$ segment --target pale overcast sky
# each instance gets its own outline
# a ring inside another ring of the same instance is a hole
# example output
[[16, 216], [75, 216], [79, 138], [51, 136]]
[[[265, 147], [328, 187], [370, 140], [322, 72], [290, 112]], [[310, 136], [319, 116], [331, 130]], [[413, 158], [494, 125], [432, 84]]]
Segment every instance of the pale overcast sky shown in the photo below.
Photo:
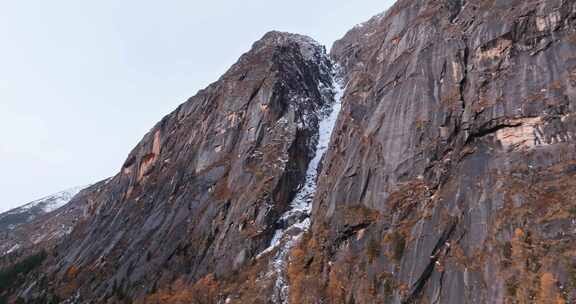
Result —
[[131, 149], [154, 124], [197, 91], [214, 81], [265, 33], [270, 30], [279, 30], [309, 35], [328, 47], [353, 26], [387, 9], [394, 1], [307, 0], [275, 1], [253, 0], [242, 1], [222, 0], [201, 1], [102, 0], [95, 1], [63, 0], [1, 0], [0, 5], [0, 121], [0, 212], [67, 188], [92, 183], [115, 174]]

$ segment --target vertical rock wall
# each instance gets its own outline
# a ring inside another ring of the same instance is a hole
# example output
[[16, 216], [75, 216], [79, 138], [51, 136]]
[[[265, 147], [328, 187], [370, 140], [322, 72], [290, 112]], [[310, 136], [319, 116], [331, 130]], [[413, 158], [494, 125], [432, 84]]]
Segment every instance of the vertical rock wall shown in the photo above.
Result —
[[300, 288], [292, 293], [292, 303], [314, 303], [316, 298], [331, 303], [570, 303], [576, 300], [576, 283], [573, 279], [576, 218], [574, 197], [576, 153], [576, 95], [574, 77], [576, 70], [576, 6], [573, 1], [404, 1], [399, 1], [387, 12], [355, 28], [333, 46], [332, 54], [344, 68], [348, 84], [333, 144], [327, 155], [314, 204], [312, 232], [301, 246], [293, 252], [291, 283]]

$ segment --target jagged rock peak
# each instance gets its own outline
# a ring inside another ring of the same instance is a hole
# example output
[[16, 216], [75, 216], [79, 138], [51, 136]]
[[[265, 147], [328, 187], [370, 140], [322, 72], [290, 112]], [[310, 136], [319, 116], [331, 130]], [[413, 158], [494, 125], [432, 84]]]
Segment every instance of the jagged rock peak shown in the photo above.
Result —
[[[52, 294], [68, 300], [75, 295], [65, 288], [65, 279], [78, 270], [74, 278], [80, 287], [77, 293], [83, 301], [102, 302], [121, 285], [130, 298], [153, 300], [163, 294], [151, 291], [172, 289], [174, 278], [191, 283], [215, 276], [221, 284], [243, 280], [234, 278], [254, 262], [257, 255], [269, 247], [276, 231], [284, 224], [280, 218], [291, 206], [292, 199], [305, 180], [308, 166], [314, 159], [320, 137], [321, 128], [335, 97], [332, 64], [324, 48], [312, 39], [301, 35], [277, 32], [270, 32], [261, 39], [221, 78], [194, 96], [160, 121], [130, 153], [118, 174], [100, 188], [92, 187], [87, 190], [86, 217], [80, 217], [81, 223], [55, 248], [57, 255], [45, 264], [44, 273], [60, 280], [51, 291], [41, 287], [26, 291], [25, 298], [32, 299]], [[268, 257], [257, 260], [266, 268]]]
[[275, 31], [268, 32], [260, 39], [253, 44], [251, 50], [242, 56], [237, 64], [233, 66], [231, 71], [235, 71], [239, 66], [248, 61], [249, 57], [261, 54], [271, 50], [275, 50], [292, 46], [297, 47], [300, 53], [301, 53], [305, 60], [318, 63], [326, 57], [326, 48], [310, 37], [292, 33]]
[[258, 41], [255, 44], [263, 43], [273, 45], [284, 45], [288, 43], [297, 43], [303, 45], [320, 46], [320, 44], [312, 38], [308, 36], [304, 35], [286, 32], [276, 31], [269, 31]]

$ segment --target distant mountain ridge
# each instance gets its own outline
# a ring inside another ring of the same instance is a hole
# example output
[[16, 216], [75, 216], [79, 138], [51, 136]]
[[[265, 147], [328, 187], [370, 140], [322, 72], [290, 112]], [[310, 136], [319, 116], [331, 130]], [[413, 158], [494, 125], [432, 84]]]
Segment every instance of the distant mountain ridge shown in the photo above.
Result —
[[[0, 214], [0, 259], [5, 256], [18, 257], [25, 256], [37, 251], [50, 248], [59, 242], [62, 238], [69, 234], [80, 219], [85, 215], [89, 202], [86, 195], [88, 188], [97, 192], [100, 186], [105, 184], [106, 180], [87, 186], [81, 186], [68, 189], [34, 201]], [[2, 268], [2, 262], [0, 262], [0, 268]]]
[[88, 187], [89, 186], [80, 186], [71, 188], [39, 199], [0, 214], [0, 232], [4, 232], [10, 230], [12, 230], [21, 224], [28, 223], [42, 215], [49, 213], [65, 205], [77, 194], [82, 190]]

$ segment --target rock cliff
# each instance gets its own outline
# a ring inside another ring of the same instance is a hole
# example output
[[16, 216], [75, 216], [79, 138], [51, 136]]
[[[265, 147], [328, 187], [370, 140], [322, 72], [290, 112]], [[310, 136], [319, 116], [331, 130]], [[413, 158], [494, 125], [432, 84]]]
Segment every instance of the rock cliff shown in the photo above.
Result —
[[63, 299], [70, 303], [573, 303], [576, 298], [576, 2], [564, 0], [399, 0], [392, 8], [349, 31], [326, 55], [325, 49], [308, 37], [280, 32], [268, 33], [216, 82], [193, 97], [156, 125], [132, 151], [118, 174], [104, 184], [87, 188], [82, 196], [85, 214], [70, 233], [49, 249], [53, 253], [22, 283], [4, 292], [9, 300]]
[[44, 276], [30, 282], [33, 287], [19, 295], [29, 300], [55, 294], [61, 299], [99, 302], [153, 298], [157, 290], [178, 281], [187, 284], [202, 280], [223, 280], [233, 276], [242, 267], [268, 248], [276, 231], [306, 218], [306, 213], [300, 214], [289, 223], [279, 218], [291, 207], [292, 198], [303, 184], [308, 166], [313, 157], [319, 137], [319, 122], [334, 99], [333, 68], [325, 49], [308, 37], [271, 31], [260, 40], [220, 79], [190, 99], [156, 125], [131, 152], [119, 173], [100, 188], [93, 187], [86, 190], [89, 198], [86, 217], [76, 225], [74, 231], [55, 248], [56, 256], [45, 263]]
[[574, 211], [575, 168], [576, 94], [576, 4], [572, 1], [406, 1], [397, 2], [389, 11], [352, 30], [332, 47], [332, 55], [344, 68], [348, 84], [332, 147], [327, 154], [314, 205], [312, 232], [294, 255], [293, 286], [301, 286], [292, 292], [293, 303], [325, 299], [330, 303], [571, 303], [576, 300], [576, 284], [574, 280], [576, 215]]

